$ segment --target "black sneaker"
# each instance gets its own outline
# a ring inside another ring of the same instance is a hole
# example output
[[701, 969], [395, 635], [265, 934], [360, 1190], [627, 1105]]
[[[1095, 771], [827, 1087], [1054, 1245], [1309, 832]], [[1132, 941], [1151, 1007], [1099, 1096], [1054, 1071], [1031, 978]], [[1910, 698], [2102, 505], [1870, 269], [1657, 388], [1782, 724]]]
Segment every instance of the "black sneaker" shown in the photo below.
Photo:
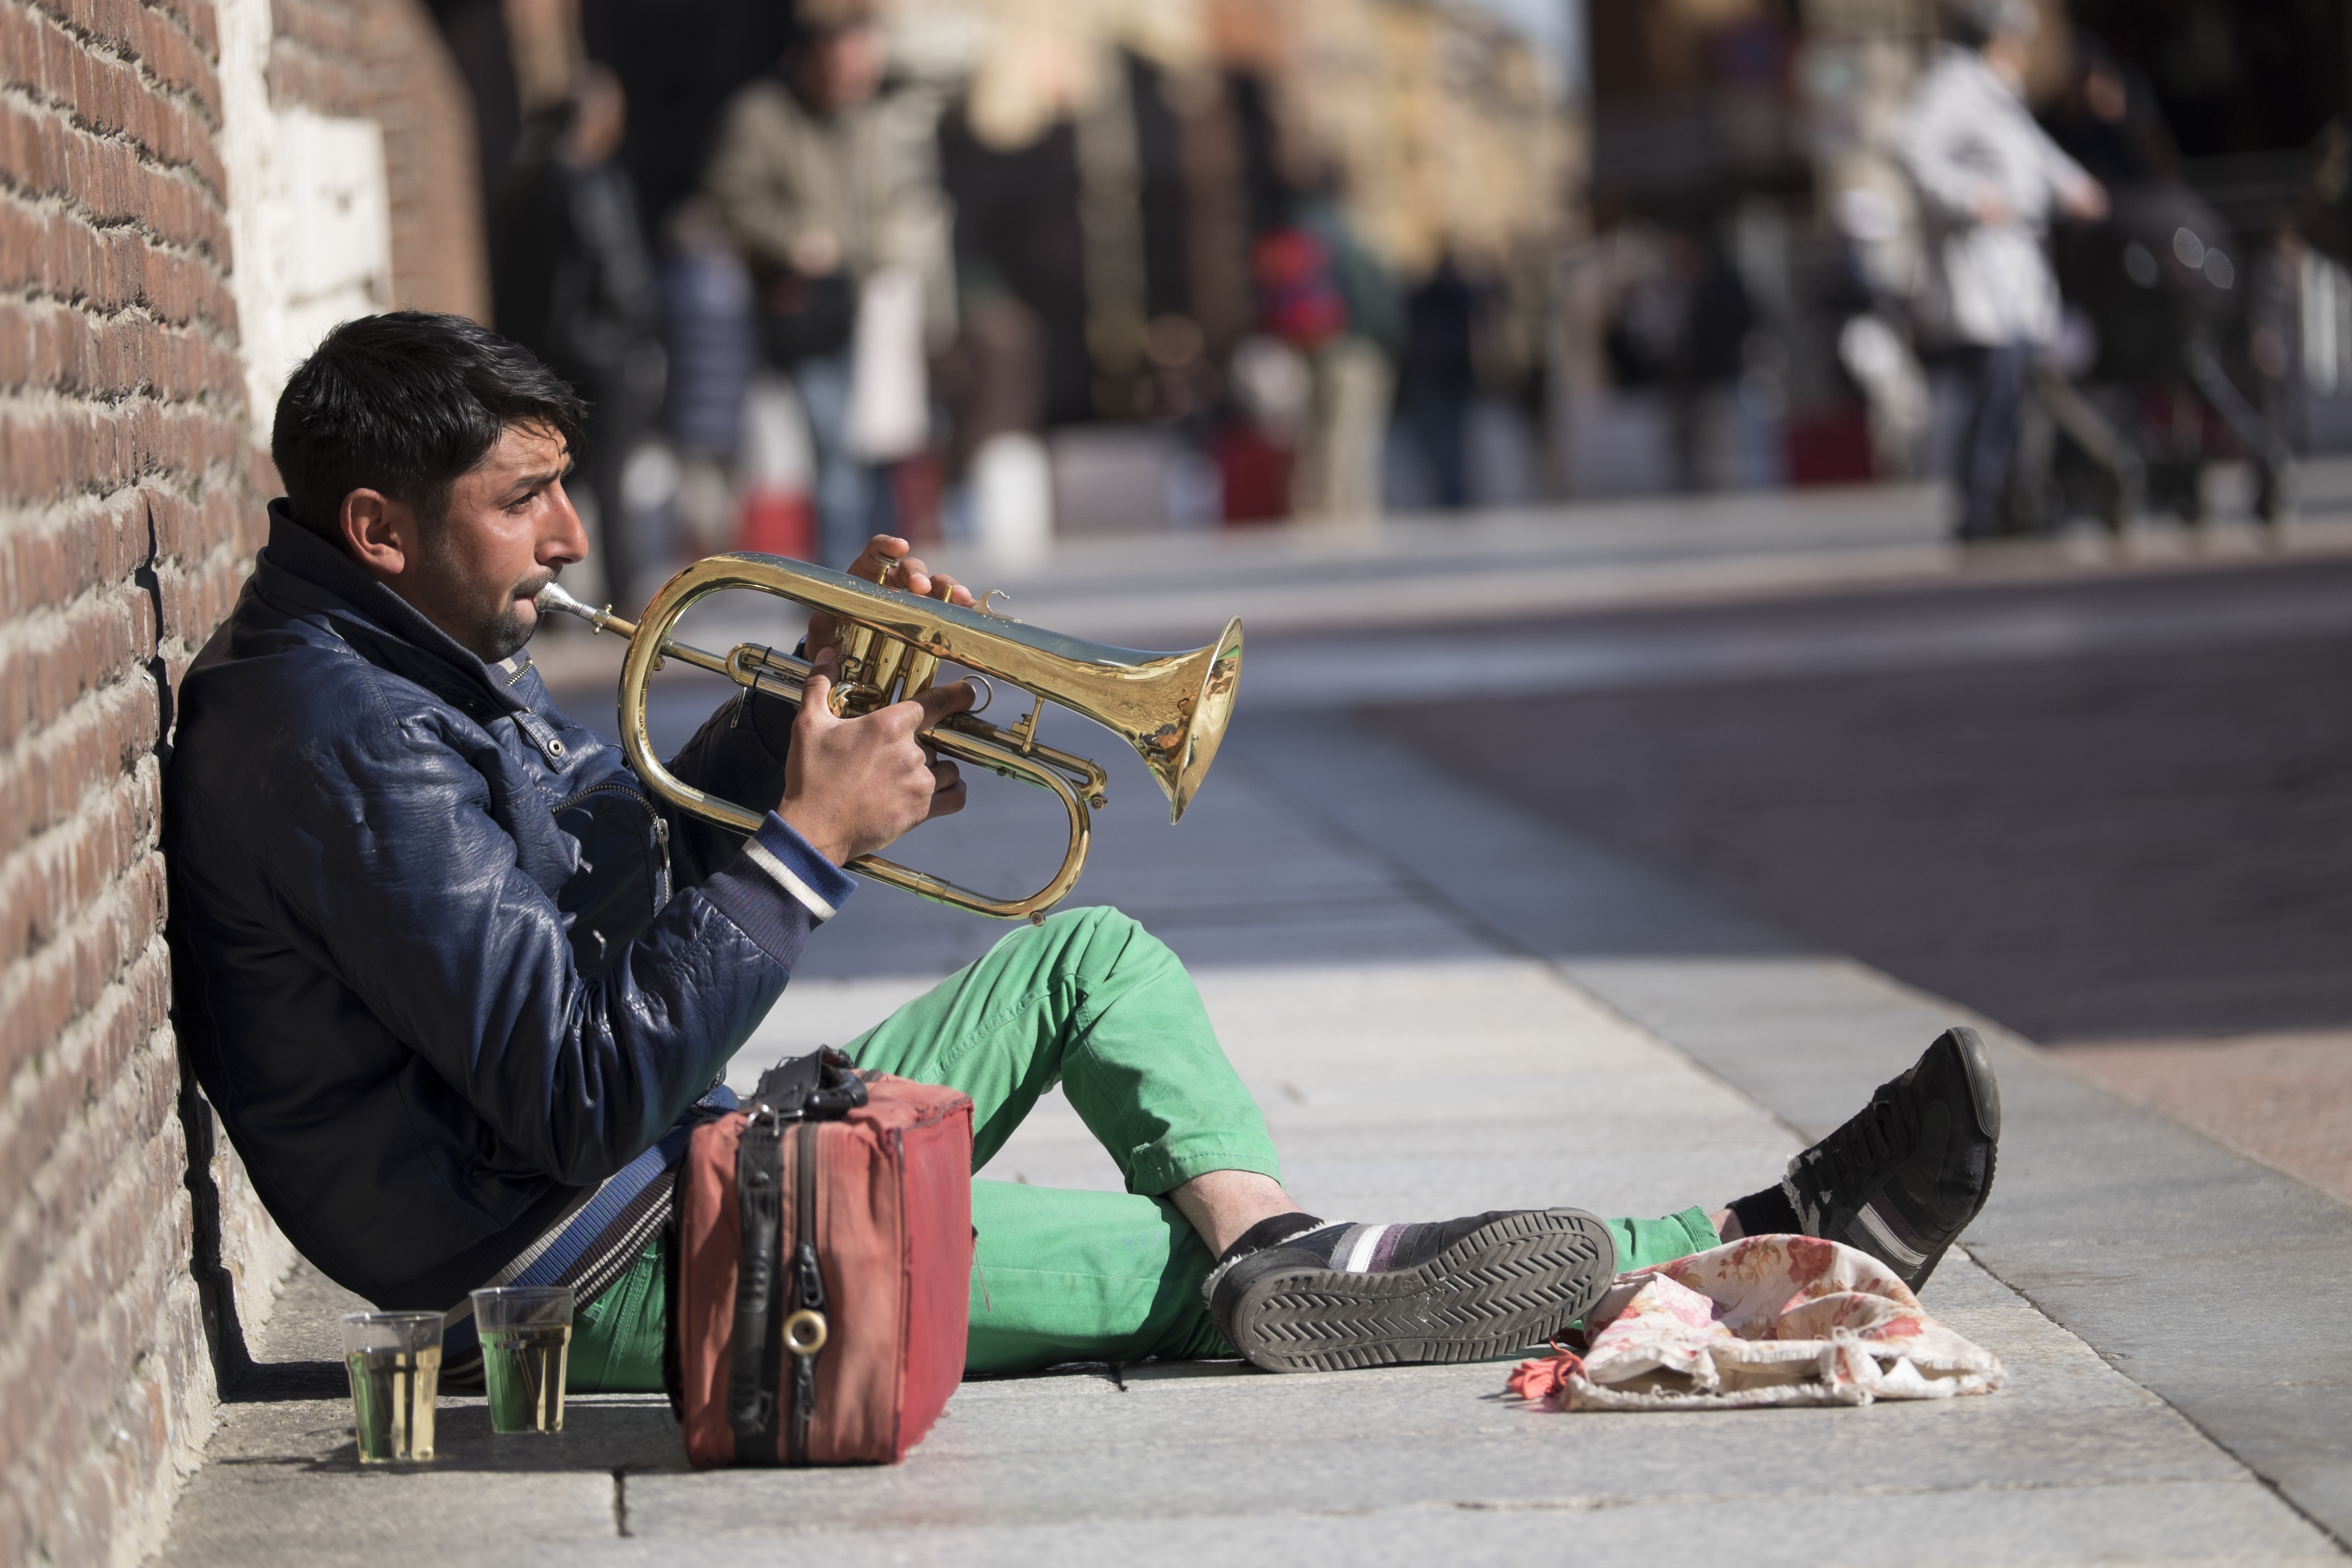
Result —
[[[1225, 1338], [1249, 1361], [1271, 1372], [1328, 1371], [1401, 1363], [1458, 1363], [1508, 1355], [1557, 1335], [1596, 1303], [1616, 1272], [1614, 1242], [1601, 1221], [1580, 1210], [1495, 1211], [1444, 1223], [1381, 1226], [1333, 1225], [1289, 1215], [1259, 1226], [1233, 1247], [1203, 1285], [1213, 1318]], [[1284, 1237], [1284, 1220], [1305, 1229]]]
[[1850, 1245], [1882, 1260], [1915, 1289], [1923, 1285], [1951, 1245], [1982, 1207], [1992, 1185], [2000, 1121], [1999, 1089], [1983, 1042], [1974, 1029], [1963, 1026], [1946, 1030], [1907, 1072], [1877, 1089], [1866, 1107], [1826, 1138], [1792, 1159], [1780, 1186], [1806, 1234]]

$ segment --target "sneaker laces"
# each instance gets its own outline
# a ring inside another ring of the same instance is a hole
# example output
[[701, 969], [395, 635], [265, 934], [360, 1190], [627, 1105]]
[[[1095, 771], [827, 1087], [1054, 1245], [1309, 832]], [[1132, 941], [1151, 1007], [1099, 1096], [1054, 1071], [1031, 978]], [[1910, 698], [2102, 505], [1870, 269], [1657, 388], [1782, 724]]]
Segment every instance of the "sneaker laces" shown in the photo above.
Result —
[[1874, 1096], [1871, 1102], [1808, 1152], [1807, 1163], [1824, 1194], [1848, 1194], [1858, 1189], [1875, 1168], [1883, 1166], [1914, 1141], [1916, 1118], [1907, 1098], [1900, 1094], [1895, 1084], [1888, 1084]]

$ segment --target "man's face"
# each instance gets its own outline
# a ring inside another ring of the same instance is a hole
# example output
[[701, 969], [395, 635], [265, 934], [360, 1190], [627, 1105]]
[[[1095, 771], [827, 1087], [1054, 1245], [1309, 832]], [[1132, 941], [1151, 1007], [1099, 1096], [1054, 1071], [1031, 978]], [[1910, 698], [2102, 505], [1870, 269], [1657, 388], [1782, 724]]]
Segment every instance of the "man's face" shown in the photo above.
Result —
[[562, 487], [570, 458], [562, 438], [542, 426], [509, 426], [482, 460], [453, 483], [445, 516], [437, 525], [416, 519], [410, 509], [385, 501], [384, 548], [360, 548], [362, 560], [406, 602], [487, 663], [505, 658], [522, 647], [537, 626], [535, 595], [566, 566], [587, 558], [588, 544], [583, 526]]
[[829, 42], [825, 58], [826, 90], [830, 106], [837, 110], [854, 107], [872, 97], [879, 85], [885, 62], [882, 38], [878, 29], [866, 23], [845, 29]]
[[820, 113], [838, 113], [870, 100], [879, 85], [886, 61], [881, 34], [871, 24], [860, 22], [833, 31], [814, 40], [801, 56], [794, 82], [805, 101]]

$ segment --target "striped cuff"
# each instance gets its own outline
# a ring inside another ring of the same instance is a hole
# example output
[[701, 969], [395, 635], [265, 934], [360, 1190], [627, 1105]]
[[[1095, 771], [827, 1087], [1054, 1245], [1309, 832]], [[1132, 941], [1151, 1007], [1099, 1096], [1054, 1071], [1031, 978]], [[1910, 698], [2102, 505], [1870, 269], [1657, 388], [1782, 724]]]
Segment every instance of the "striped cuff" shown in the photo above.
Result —
[[832, 918], [855, 889], [855, 880], [815, 850], [776, 814], [770, 812], [758, 833], [743, 844], [742, 861], [756, 866], [776, 884], [802, 903], [818, 924]]
[[699, 890], [725, 915], [788, 971], [795, 964], [809, 931], [835, 915], [855, 888], [854, 879], [830, 863], [772, 811], [732, 864], [706, 879]]

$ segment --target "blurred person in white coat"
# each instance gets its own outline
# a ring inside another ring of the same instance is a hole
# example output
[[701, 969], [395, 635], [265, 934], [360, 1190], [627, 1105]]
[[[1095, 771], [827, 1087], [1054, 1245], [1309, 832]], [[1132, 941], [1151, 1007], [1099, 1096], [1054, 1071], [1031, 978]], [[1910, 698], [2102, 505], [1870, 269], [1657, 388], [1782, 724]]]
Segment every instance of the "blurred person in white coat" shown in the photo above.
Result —
[[2021, 418], [2035, 356], [2057, 339], [2061, 315], [2060, 291], [2046, 252], [2046, 232], [2053, 214], [2095, 222], [2108, 210], [2105, 190], [2042, 132], [2022, 100], [2023, 76], [2038, 19], [2032, 0], [1948, 0], [1942, 8], [1946, 37], [1917, 89], [1900, 135], [1899, 154], [1919, 193], [1936, 292], [1931, 314], [1949, 340], [1963, 347], [1975, 373], [1974, 399], [1956, 467], [1962, 501], [1958, 533], [1964, 542], [1990, 538], [2001, 531], [2000, 502], [2017, 451]]

